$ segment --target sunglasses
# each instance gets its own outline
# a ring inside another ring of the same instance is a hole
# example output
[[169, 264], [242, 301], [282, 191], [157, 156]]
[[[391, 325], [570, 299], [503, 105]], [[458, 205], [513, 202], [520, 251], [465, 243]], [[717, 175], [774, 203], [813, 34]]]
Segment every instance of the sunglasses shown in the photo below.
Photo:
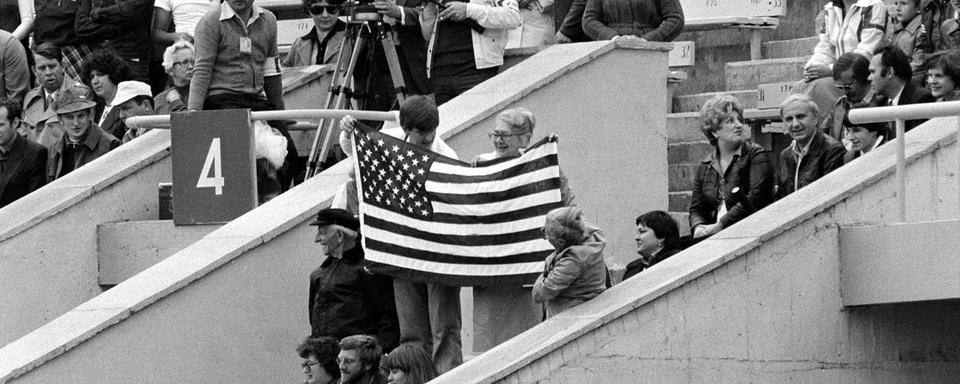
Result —
[[342, 7], [338, 5], [326, 5], [326, 6], [318, 4], [313, 4], [308, 8], [310, 14], [315, 15], [320, 15], [325, 11], [329, 14], [333, 15], [339, 13]]

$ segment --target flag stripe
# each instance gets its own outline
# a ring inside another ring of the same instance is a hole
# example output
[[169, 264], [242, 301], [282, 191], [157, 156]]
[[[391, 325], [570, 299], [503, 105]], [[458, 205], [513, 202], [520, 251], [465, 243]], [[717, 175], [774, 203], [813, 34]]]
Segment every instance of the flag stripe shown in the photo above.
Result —
[[435, 213], [433, 216], [433, 221], [440, 223], [475, 224], [490, 224], [507, 223], [512, 221], [519, 217], [524, 217], [539, 216], [542, 222], [544, 216], [551, 210], [563, 206], [558, 197], [557, 202], [546, 203], [506, 212], [487, 215], [461, 215], [446, 213]]
[[414, 226], [422, 230], [443, 235], [452, 235], [456, 236], [473, 234], [480, 235], [490, 235], [502, 233], [523, 231], [531, 229], [539, 229], [543, 227], [544, 221], [543, 215], [535, 215], [528, 217], [514, 216], [514, 221], [491, 223], [493, 224], [477, 223], [443, 223], [414, 219], [380, 208], [370, 205], [365, 205], [362, 217], [364, 221], [372, 219], [381, 219], [388, 222], [401, 223], [410, 226]]
[[378, 257], [371, 258], [371, 252], [379, 252], [392, 255], [403, 255], [403, 258], [431, 263], [435, 268], [458, 268], [470, 266], [479, 266], [501, 268], [505, 265], [513, 264], [538, 263], [542, 268], [542, 262], [553, 250], [545, 250], [510, 254], [506, 256], [492, 257], [468, 256], [458, 256], [452, 258], [450, 254], [405, 247], [368, 238], [365, 241], [366, 258], [376, 261], [383, 261]]
[[464, 246], [433, 242], [406, 236], [402, 234], [390, 233], [380, 229], [367, 227], [364, 235], [371, 239], [396, 246], [419, 249], [436, 254], [446, 254], [451, 262], [461, 263], [461, 258], [481, 258], [488, 259], [492, 257], [504, 256], [513, 253], [533, 253], [552, 249], [551, 245], [543, 239], [538, 237], [517, 242], [512, 244], [502, 245], [480, 245]]
[[465, 194], [481, 192], [493, 192], [506, 190], [520, 185], [553, 178], [559, 178], [559, 173], [556, 168], [551, 167], [538, 170], [523, 175], [519, 175], [501, 180], [491, 181], [482, 181], [470, 184], [463, 184], [447, 183], [428, 180], [425, 183], [425, 187], [429, 192], [444, 193], [454, 193]]
[[462, 205], [470, 205], [497, 204], [503, 202], [509, 201], [518, 197], [537, 195], [546, 192], [556, 191], [560, 186], [560, 178], [553, 178], [521, 185], [507, 190], [494, 192], [476, 192], [464, 194], [429, 193], [430, 199], [434, 204], [436, 210], [437, 204]]
[[489, 170], [483, 173], [477, 172], [467, 175], [464, 174], [466, 170], [474, 170], [479, 168], [467, 167], [461, 167], [464, 169], [457, 169], [457, 167], [443, 166], [442, 164], [434, 163], [428, 176], [428, 180], [447, 183], [470, 183], [486, 181], [494, 181], [516, 176], [535, 171], [539, 169], [547, 168], [558, 165], [557, 157], [554, 153], [547, 156], [527, 162], [512, 166], [498, 172], [488, 173]]
[[370, 227], [375, 228], [385, 231], [402, 234], [406, 236], [437, 243], [441, 243], [461, 246], [465, 247], [472, 246], [478, 243], [488, 245], [501, 245], [536, 239], [542, 240], [542, 232], [540, 227], [533, 228], [520, 231], [482, 235], [476, 234], [458, 235], [440, 234], [428, 231], [424, 231], [410, 226], [393, 223], [374, 217], [366, 216], [366, 224]]

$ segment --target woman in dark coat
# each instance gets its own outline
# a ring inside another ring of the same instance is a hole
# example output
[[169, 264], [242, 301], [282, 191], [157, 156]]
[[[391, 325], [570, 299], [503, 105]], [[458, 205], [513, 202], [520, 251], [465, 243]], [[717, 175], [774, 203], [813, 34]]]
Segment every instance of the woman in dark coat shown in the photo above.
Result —
[[637, 234], [635, 238], [637, 245], [637, 250], [640, 257], [627, 265], [623, 280], [625, 280], [679, 252], [679, 232], [678, 225], [668, 213], [661, 211], [650, 211], [637, 217], [636, 221], [637, 229]]
[[666, 42], [673, 41], [682, 31], [684, 23], [683, 11], [679, 0], [587, 0], [582, 21], [583, 32], [590, 38], [594, 40], [609, 40], [619, 36], [634, 36], [643, 41], [657, 41]]
[[694, 238], [709, 236], [735, 223], [772, 202], [774, 180], [773, 165], [769, 158], [769, 151], [759, 145], [749, 142], [744, 135], [745, 127], [742, 122], [743, 107], [735, 97], [728, 95], [719, 95], [707, 101], [701, 110], [701, 129], [714, 148], [714, 152], [701, 163], [697, 172], [689, 213], [690, 227]]

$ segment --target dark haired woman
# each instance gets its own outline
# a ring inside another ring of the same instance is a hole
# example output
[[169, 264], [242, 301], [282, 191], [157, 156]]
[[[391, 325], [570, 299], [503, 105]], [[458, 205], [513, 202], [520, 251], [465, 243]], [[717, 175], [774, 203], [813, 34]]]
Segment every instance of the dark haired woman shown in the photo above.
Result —
[[927, 84], [933, 96], [937, 98], [937, 101], [949, 101], [960, 100], [960, 65], [960, 51], [955, 51], [941, 52], [935, 55], [934, 63], [927, 73]]
[[637, 234], [635, 238], [637, 245], [637, 250], [640, 257], [627, 265], [623, 280], [627, 279], [663, 260], [679, 252], [679, 232], [678, 225], [668, 213], [661, 211], [650, 211], [637, 217], [636, 221], [637, 229]]
[[385, 356], [381, 361], [380, 367], [390, 373], [387, 377], [387, 384], [424, 384], [435, 378], [437, 374], [430, 355], [423, 347], [418, 344], [410, 343], [404, 343]]
[[111, 104], [117, 92], [118, 84], [123, 81], [130, 80], [130, 69], [126, 61], [120, 58], [113, 50], [96, 50], [89, 56], [84, 61], [81, 73], [83, 82], [93, 90], [97, 104], [94, 118], [100, 128], [118, 138], [122, 138], [126, 132], [126, 128], [123, 122], [119, 117], [119, 109]]
[[731, 225], [771, 203], [774, 183], [773, 169], [768, 150], [759, 145], [747, 141], [742, 122], [743, 108], [737, 99], [729, 95], [719, 95], [707, 101], [701, 110], [701, 130], [716, 150], [701, 163], [697, 171], [689, 214], [690, 226], [694, 239], [709, 236]]

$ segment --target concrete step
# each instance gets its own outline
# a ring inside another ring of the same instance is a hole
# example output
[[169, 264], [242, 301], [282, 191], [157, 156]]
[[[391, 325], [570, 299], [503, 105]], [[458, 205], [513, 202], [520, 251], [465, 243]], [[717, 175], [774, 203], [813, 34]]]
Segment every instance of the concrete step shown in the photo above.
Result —
[[738, 98], [741, 102], [744, 108], [756, 108], [758, 100], [758, 92], [755, 90], [740, 90], [736, 91], [710, 92], [690, 95], [678, 96], [674, 97], [673, 102], [673, 112], [677, 113], [682, 112], [698, 112], [706, 101], [720, 94], [730, 94]]
[[776, 83], [800, 80], [803, 72], [803, 67], [809, 56], [801, 57], [734, 62], [730, 62], [725, 65], [725, 77], [727, 90], [756, 90], [761, 83]]
[[767, 59], [790, 58], [805, 55], [810, 55], [819, 40], [817, 36], [802, 38], [787, 40], [769, 41], [763, 43], [762, 53], [764, 58]]
[[715, 149], [705, 140], [700, 141], [668, 144], [668, 164], [672, 165], [685, 164], [700, 164], [701, 160], [710, 154]]
[[679, 192], [670, 192], [668, 195], [669, 200], [668, 209], [671, 212], [686, 212], [689, 210], [690, 202], [692, 198], [692, 191], [681, 191]]
[[681, 113], [673, 113], [667, 114], [667, 123], [668, 143], [692, 142], [706, 140], [701, 132], [700, 127], [699, 112], [683, 112]]

